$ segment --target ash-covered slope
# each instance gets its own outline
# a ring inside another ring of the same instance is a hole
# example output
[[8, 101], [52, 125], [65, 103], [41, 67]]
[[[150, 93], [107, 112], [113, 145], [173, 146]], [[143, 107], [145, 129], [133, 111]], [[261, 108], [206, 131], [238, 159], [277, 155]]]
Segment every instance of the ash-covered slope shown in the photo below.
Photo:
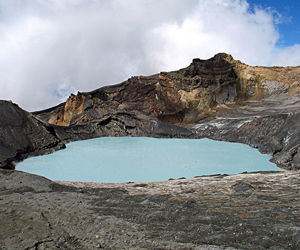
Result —
[[[300, 102], [300, 67], [253, 67], [233, 59], [231, 55], [221, 53], [208, 60], [194, 59], [192, 63], [186, 68], [171, 72], [162, 72], [155, 75], [144, 77], [133, 77], [117, 85], [104, 87], [92, 91], [70, 96], [66, 102], [46, 110], [32, 113], [43, 121], [54, 125], [54, 129], [61, 140], [66, 141], [90, 138], [101, 136], [121, 136], [125, 135], [136, 136], [200, 137], [206, 137], [221, 140], [245, 143], [259, 149], [261, 153], [266, 153], [272, 156], [272, 161], [281, 167], [288, 169], [298, 169], [300, 165], [300, 135], [298, 127], [300, 116], [299, 112]], [[177, 125], [179, 127], [173, 127], [177, 132], [173, 133], [168, 129], [154, 135], [152, 127], [153, 122], [166, 128], [167, 124]], [[187, 128], [183, 132], [178, 128]], [[164, 122], [159, 123], [153, 121]]]

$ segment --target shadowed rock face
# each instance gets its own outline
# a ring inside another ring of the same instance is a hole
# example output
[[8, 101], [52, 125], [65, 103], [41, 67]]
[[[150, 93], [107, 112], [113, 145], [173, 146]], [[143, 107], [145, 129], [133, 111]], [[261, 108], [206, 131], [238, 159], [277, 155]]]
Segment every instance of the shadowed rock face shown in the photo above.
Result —
[[29, 156], [38, 155], [52, 152], [58, 149], [64, 148], [66, 146], [56, 136], [51, 129], [52, 128], [46, 126], [29, 113], [21, 109], [17, 105], [7, 101], [0, 101], [0, 132], [1, 130], [0, 139], [0, 162], [2, 168], [13, 168], [12, 160], [21, 160]]

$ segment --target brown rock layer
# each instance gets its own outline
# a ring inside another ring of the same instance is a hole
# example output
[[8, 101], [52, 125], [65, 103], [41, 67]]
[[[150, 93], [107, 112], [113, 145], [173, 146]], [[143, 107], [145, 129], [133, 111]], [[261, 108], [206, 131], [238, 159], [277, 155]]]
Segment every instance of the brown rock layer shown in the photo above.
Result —
[[249, 100], [260, 100], [277, 91], [286, 92], [292, 95], [298, 94], [300, 89], [298, 81], [300, 77], [300, 67], [253, 67], [235, 60], [231, 56], [224, 53], [220, 53], [207, 60], [194, 59], [188, 67], [174, 72], [162, 72], [158, 74], [146, 77], [133, 77], [122, 83], [117, 85], [104, 87], [90, 92], [78, 93], [76, 96], [72, 94], [66, 102], [54, 108], [33, 113], [44, 121], [53, 124], [65, 126], [80, 124], [84, 124], [96, 118], [119, 111], [133, 112], [139, 117], [166, 122], [177, 125], [185, 125], [211, 115], [220, 110], [220, 104], [239, 103]]

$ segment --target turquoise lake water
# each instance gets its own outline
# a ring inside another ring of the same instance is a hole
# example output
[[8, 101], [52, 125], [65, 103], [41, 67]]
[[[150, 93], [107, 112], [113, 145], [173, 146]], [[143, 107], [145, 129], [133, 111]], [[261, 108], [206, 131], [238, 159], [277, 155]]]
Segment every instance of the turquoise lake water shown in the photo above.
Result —
[[24, 161], [17, 164], [16, 169], [35, 174], [41, 175], [53, 180], [98, 182], [130, 182], [159, 181], [184, 177], [188, 178], [202, 175], [221, 174], [235, 174], [247, 171], [258, 171], [281, 170], [276, 165], [269, 162], [270, 156], [260, 154], [257, 150], [242, 144], [216, 141], [205, 139], [162, 139], [139, 137], [103, 137], [94, 139], [74, 142], [67, 144], [67, 148], [48, 155], [29, 158]]

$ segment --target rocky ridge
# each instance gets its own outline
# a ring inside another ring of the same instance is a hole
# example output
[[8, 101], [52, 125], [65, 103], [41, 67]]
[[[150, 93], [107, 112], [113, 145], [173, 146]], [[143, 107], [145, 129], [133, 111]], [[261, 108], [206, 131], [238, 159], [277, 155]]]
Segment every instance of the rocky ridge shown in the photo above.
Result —
[[207, 60], [194, 59], [188, 67], [177, 71], [160, 73], [155, 75], [145, 77], [141, 76], [131, 78], [117, 85], [103, 87], [90, 92], [80, 92], [76, 95], [72, 94], [65, 103], [46, 110], [34, 112], [37, 117], [51, 124], [66, 126], [84, 124], [94, 119], [117, 112], [132, 112], [138, 116], [152, 120], [156, 120], [182, 126], [209, 116], [214, 116], [214, 112], [218, 112], [222, 108], [222, 104], [233, 103], [242, 103], [249, 100], [261, 100], [275, 93], [288, 93], [292, 95], [298, 95], [300, 90], [300, 67], [253, 67], [235, 60], [231, 56], [224, 53], [220, 53]]
[[[194, 59], [192, 63], [186, 68], [171, 72], [164, 72], [146, 77], [140, 76], [131, 78], [117, 85], [103, 87], [90, 92], [80, 92], [76, 95], [72, 94], [66, 102], [46, 110], [34, 112], [33, 115], [44, 122], [51, 124], [59, 138], [63, 141], [69, 141], [104, 136], [163, 136], [174, 137], [201, 138], [205, 137], [213, 139], [244, 143], [257, 148], [261, 152], [272, 156], [272, 161], [280, 167], [287, 169], [299, 169], [300, 151], [300, 135], [297, 126], [299, 120], [300, 92], [300, 67], [253, 67], [233, 59], [229, 54], [221, 53], [208, 60]], [[183, 134], [166, 132], [159, 134], [151, 134], [151, 124], [177, 125], [176, 131], [183, 131], [179, 128], [187, 129]]]

